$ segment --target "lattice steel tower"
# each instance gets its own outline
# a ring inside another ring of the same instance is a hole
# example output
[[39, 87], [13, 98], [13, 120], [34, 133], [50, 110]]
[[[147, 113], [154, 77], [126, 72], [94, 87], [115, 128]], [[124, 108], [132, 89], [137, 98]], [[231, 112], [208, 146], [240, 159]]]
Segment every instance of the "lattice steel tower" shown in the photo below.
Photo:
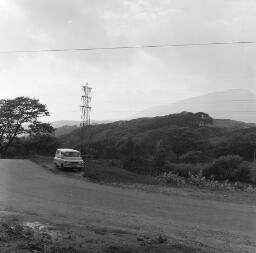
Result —
[[[85, 156], [84, 151], [85, 153], [85, 147], [84, 149], [85, 142], [84, 144], [85, 138], [85, 128], [89, 126], [90, 124], [90, 116], [91, 108], [90, 104], [91, 100], [91, 96], [90, 96], [92, 88], [89, 87], [88, 83], [85, 83], [87, 84], [82, 86], [81, 106], [81, 119], [80, 123], [81, 131], [81, 145], [80, 149], [84, 161], [86, 160], [84, 156]], [[85, 161], [84, 163], [84, 170], [85, 168]]]
[[91, 96], [90, 96], [92, 88], [90, 87], [89, 87], [88, 83], [85, 83], [87, 84], [82, 86], [81, 107], [81, 119], [80, 126], [83, 128], [90, 125], [90, 119], [91, 105], [90, 107], [91, 100]]

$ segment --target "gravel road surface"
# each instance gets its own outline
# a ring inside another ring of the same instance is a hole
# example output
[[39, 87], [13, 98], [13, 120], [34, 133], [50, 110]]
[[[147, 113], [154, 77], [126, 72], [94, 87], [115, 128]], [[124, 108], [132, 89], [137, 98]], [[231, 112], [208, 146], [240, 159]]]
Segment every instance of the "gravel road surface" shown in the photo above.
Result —
[[167, 236], [205, 244], [212, 248], [218, 249], [224, 252], [256, 252], [256, 207], [252, 205], [228, 203], [174, 196], [170, 196], [125, 189], [98, 184], [64, 176], [60, 174], [55, 174], [27, 160], [15, 160], [1, 159], [0, 164], [0, 210], [12, 210], [40, 215], [55, 222], [69, 222], [79, 224], [96, 224], [103, 227], [110, 227], [133, 231], [163, 234]]

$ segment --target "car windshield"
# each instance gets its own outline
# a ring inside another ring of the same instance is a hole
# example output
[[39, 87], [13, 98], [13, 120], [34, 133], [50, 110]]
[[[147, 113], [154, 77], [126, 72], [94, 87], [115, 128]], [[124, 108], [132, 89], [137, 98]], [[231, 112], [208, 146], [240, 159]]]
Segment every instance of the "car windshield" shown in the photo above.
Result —
[[63, 155], [66, 157], [80, 157], [81, 156], [79, 152], [63, 152]]

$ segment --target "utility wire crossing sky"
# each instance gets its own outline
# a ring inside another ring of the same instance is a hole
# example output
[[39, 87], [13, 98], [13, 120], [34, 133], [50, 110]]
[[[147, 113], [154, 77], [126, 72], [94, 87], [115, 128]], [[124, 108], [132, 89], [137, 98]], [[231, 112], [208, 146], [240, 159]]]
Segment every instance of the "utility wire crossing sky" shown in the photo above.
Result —
[[[80, 109], [81, 84], [88, 82], [93, 89], [92, 98], [92, 120], [115, 120], [129, 117], [149, 108], [169, 104], [210, 93], [242, 88], [256, 94], [256, 0], [235, 0], [231, 1], [215, 0], [160, 0], [93, 0], [0, 0], [0, 82], [1, 98], [13, 98], [19, 96], [25, 96], [37, 98], [46, 105], [51, 114], [49, 121], [64, 120], [80, 120]], [[229, 107], [223, 103], [218, 103], [226, 111], [256, 111], [255, 103], [235, 102]], [[253, 95], [245, 95], [241, 97], [234, 96], [226, 99], [252, 99]], [[212, 111], [219, 111], [213, 107]], [[234, 108], [236, 103], [239, 108]]]
[[147, 45], [127, 46], [106, 47], [100, 47], [80, 48], [68, 48], [48, 49], [28, 50], [14, 50], [0, 51], [1, 54], [18, 53], [32, 53], [51, 52], [56, 52], [77, 51], [84, 51], [105, 50], [113, 50], [132, 49], [151, 48], [155, 48], [176, 47], [180, 47], [201, 46], [206, 46], [221, 45], [225, 45], [246, 44], [256, 44], [256, 41], [233, 41], [231, 42], [217, 42], [197, 43], [192, 43], [172, 44], [165, 44]]

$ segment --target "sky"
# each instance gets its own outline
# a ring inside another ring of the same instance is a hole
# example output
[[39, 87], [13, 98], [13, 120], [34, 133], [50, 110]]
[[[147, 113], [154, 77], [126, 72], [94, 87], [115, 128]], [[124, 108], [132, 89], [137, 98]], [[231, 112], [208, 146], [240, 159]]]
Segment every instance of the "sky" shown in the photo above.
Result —
[[[95, 120], [112, 120], [124, 118], [150, 107], [167, 104], [191, 97], [221, 90], [243, 88], [256, 92], [256, 44], [248, 45], [227, 45], [133, 49], [97, 51], [29, 53], [0, 53], [0, 98], [13, 98], [21, 95], [36, 98], [46, 105], [51, 115], [48, 121], [65, 120], [80, 120], [80, 106], [81, 86], [88, 82], [92, 89], [92, 109], [91, 118]], [[0, 0], [0, 51], [102, 47], [150, 45], [159, 44], [223, 42], [252, 40], [256, 40], [256, 1], [251, 0], [89, 0]]]

